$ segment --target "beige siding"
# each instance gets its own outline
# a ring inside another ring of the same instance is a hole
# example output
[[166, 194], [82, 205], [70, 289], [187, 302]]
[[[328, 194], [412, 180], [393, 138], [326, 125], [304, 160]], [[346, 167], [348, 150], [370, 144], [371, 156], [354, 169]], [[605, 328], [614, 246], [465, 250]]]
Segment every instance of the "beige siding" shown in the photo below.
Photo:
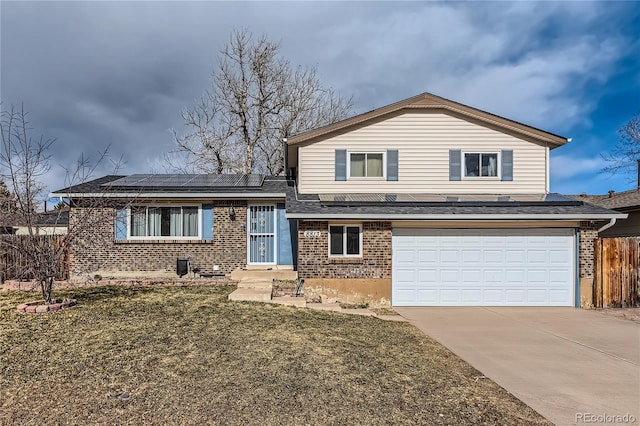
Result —
[[[517, 138], [513, 136], [457, 118], [440, 113], [410, 112], [318, 142], [299, 148], [298, 171], [300, 193], [375, 193], [384, 192], [393, 193], [496, 194], [546, 193], [546, 150], [544, 146]], [[352, 151], [372, 151], [394, 149], [399, 150], [399, 180], [395, 182], [378, 179], [365, 179], [336, 182], [334, 178], [334, 149], [345, 149]], [[449, 149], [478, 152], [488, 152], [510, 149], [514, 151], [514, 180], [508, 183], [492, 178], [449, 181]]]

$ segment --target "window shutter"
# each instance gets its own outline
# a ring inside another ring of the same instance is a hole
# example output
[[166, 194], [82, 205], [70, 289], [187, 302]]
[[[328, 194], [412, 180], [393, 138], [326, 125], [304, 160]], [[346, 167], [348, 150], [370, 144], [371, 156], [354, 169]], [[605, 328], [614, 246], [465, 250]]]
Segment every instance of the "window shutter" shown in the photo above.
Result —
[[127, 209], [123, 207], [117, 207], [115, 209], [114, 236], [115, 240], [126, 240], [127, 236]]
[[347, 169], [346, 165], [347, 158], [347, 154], [346, 150], [343, 149], [339, 150], [335, 150], [335, 181], [346, 181], [346, 177]]
[[202, 240], [213, 240], [213, 223], [214, 219], [213, 212], [213, 204], [203, 204], [202, 207]]
[[461, 150], [449, 150], [449, 181], [461, 181]]
[[501, 150], [501, 163], [502, 161], [501, 170], [502, 174], [501, 179], [503, 181], [513, 181], [513, 150]]
[[387, 181], [398, 181], [398, 150], [387, 150]]

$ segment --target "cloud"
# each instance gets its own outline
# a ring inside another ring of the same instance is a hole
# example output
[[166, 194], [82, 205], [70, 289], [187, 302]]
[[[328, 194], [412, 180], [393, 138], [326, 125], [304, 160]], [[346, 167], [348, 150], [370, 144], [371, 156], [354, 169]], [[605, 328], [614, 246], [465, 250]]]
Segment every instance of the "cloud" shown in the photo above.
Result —
[[601, 156], [597, 157], [575, 157], [563, 155], [552, 156], [550, 160], [550, 168], [552, 176], [557, 179], [565, 179], [587, 174], [599, 173], [601, 170], [609, 164]]
[[610, 190], [622, 191], [630, 189], [636, 185], [636, 176], [632, 177], [624, 174], [612, 174], [602, 169], [610, 165], [602, 156], [585, 157], [566, 155], [551, 155], [550, 164], [551, 191], [566, 194], [578, 194], [582, 193], [595, 194], [603, 194]]
[[162, 156], [173, 148], [169, 128], [181, 128], [180, 110], [193, 103], [209, 83], [216, 56], [234, 28], [244, 28], [281, 42], [281, 51], [294, 65], [317, 66], [322, 81], [345, 95], [354, 95], [358, 113], [427, 91], [561, 134], [580, 126], [589, 127], [590, 115], [598, 101], [591, 89], [608, 81], [621, 57], [628, 54], [635, 39], [623, 30], [628, 23], [629, 6], [623, 3], [571, 2], [456, 3], [390, 2], [310, 2], [290, 3], [254, 2], [2, 2], [0, 87], [3, 101], [18, 104], [23, 102], [32, 113], [35, 133], [58, 138], [54, 155], [55, 164], [70, 164], [83, 152], [93, 153], [111, 145], [112, 155], [125, 157], [125, 173], [144, 172], [157, 166]]

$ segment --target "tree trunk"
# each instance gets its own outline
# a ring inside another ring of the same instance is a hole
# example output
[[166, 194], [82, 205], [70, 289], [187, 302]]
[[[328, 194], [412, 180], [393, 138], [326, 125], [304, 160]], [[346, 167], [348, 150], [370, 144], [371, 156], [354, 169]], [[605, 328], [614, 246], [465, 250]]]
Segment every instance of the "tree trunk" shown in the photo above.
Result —
[[48, 277], [40, 281], [40, 285], [44, 301], [46, 305], [48, 305], [52, 303], [52, 291], [54, 278], [52, 277]]

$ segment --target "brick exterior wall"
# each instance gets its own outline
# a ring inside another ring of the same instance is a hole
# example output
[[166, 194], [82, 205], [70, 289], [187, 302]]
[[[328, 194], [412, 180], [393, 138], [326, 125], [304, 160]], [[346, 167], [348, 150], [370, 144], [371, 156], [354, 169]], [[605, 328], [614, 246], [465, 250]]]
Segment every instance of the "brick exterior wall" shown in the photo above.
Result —
[[[246, 201], [214, 201], [214, 240], [169, 241], [157, 240], [114, 240], [114, 226], [115, 212], [113, 208], [103, 208], [79, 211], [77, 207], [71, 210], [70, 218], [71, 230], [77, 221], [91, 222], [91, 226], [72, 242], [70, 257], [70, 267], [72, 276], [90, 275], [96, 272], [105, 273], [113, 272], [114, 276], [123, 273], [139, 274], [147, 276], [156, 273], [176, 274], [176, 259], [190, 258], [192, 267], [200, 267], [203, 272], [213, 272], [213, 265], [219, 265], [221, 273], [227, 274], [237, 268], [246, 266]], [[229, 208], [233, 204], [235, 211], [235, 221], [229, 218]]]
[[580, 223], [579, 236], [579, 278], [594, 278], [594, 241], [598, 236], [597, 227], [589, 222], [585, 221]]
[[[391, 222], [364, 222], [362, 226], [363, 254], [362, 258], [328, 258], [328, 221], [318, 222], [300, 221], [298, 228], [298, 270], [300, 278], [358, 278], [391, 279], [392, 253]], [[303, 236], [305, 231], [320, 231], [320, 237], [312, 238]]]

